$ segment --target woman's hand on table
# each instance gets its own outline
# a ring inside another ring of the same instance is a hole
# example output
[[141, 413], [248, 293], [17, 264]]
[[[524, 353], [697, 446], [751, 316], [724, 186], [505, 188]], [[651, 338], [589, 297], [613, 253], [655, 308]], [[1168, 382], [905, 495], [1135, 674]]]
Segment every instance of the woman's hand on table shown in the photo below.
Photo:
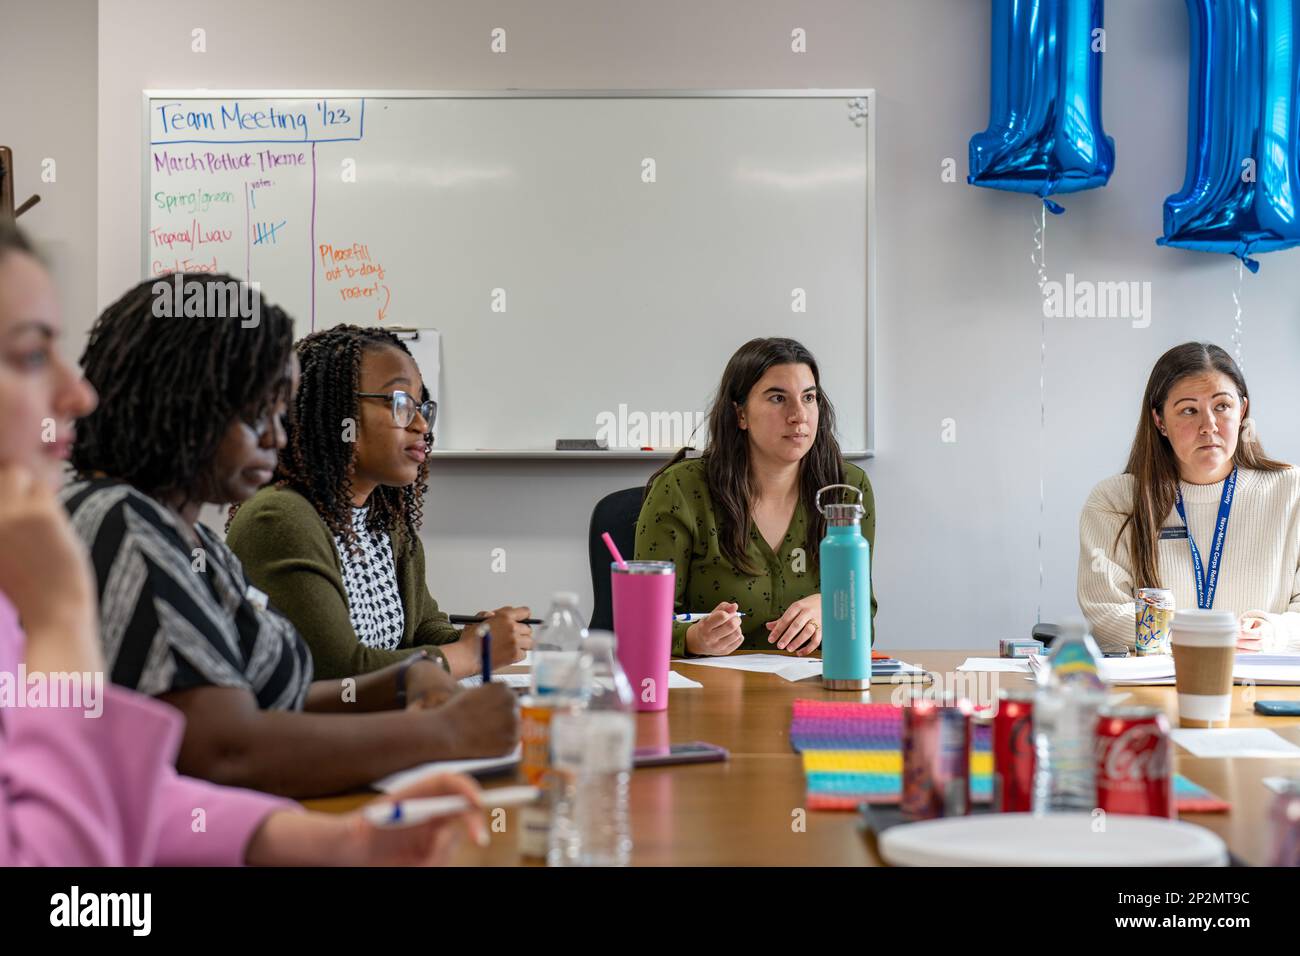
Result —
[[769, 631], [768, 641], [780, 648], [804, 657], [810, 654], [821, 644], [821, 602], [819, 594], [813, 594], [793, 603], [779, 619], [764, 624]]
[[743, 637], [737, 603], [732, 602], [721, 602], [705, 619], [692, 624], [686, 631], [686, 650], [691, 654], [710, 656], [725, 656], [736, 650], [743, 641]]
[[493, 668], [502, 668], [522, 661], [533, 645], [532, 627], [525, 623], [531, 613], [528, 607], [505, 606], [492, 611], [480, 611], [477, 615], [482, 622], [465, 625], [458, 640], [441, 647], [451, 667], [452, 673], [457, 679], [481, 673], [482, 640], [478, 632], [482, 624], [486, 624], [492, 636], [491, 651]]
[[[478, 614], [488, 626], [492, 637], [491, 655], [493, 668], [505, 667], [522, 661], [533, 646], [532, 627], [524, 622], [532, 615], [528, 606], [503, 606], [490, 612], [482, 611]], [[463, 629], [461, 641], [471, 640], [476, 653], [481, 659], [481, 640], [478, 636], [478, 625], [469, 625]]]
[[280, 866], [299, 865], [336, 866], [440, 866], [449, 863], [464, 828], [481, 847], [489, 841], [480, 788], [471, 778], [457, 774], [439, 774], [425, 779], [383, 798], [381, 802], [453, 795], [464, 796], [470, 805], [465, 811], [402, 827], [380, 827], [369, 822], [360, 809], [347, 814], [282, 811], [273, 812], [265, 819], [248, 844], [244, 860], [250, 865]]

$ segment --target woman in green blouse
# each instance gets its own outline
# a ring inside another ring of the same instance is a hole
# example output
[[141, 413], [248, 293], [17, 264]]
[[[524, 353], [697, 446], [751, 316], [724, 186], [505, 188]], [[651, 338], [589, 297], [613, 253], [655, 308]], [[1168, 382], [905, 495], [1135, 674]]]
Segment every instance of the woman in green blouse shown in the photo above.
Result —
[[[318, 678], [366, 674], [418, 656], [428, 656], [459, 679], [481, 671], [481, 644], [475, 627], [457, 631], [428, 590], [424, 550], [419, 537], [436, 406], [406, 345], [388, 329], [343, 324], [314, 332], [296, 344], [302, 379], [286, 428], [287, 447], [276, 463], [274, 481], [241, 506], [230, 525], [227, 540], [249, 579], [308, 641]], [[491, 652], [497, 668], [517, 661], [532, 645], [527, 608], [506, 607], [482, 615], [492, 634]]]
[[759, 338], [746, 343], [730, 358], [709, 414], [709, 441], [699, 459], [685, 459], [685, 449], [651, 479], [638, 521], [635, 558], [643, 560], [672, 560], [676, 566], [675, 612], [708, 614], [703, 620], [673, 625], [673, 654], [726, 655], [738, 649], [780, 649], [806, 657], [821, 643], [821, 613], [818, 553], [826, 522], [813, 504], [817, 489], [840, 482], [861, 488], [865, 510], [862, 527], [875, 555], [875, 520], [873, 491], [863, 470], [843, 460], [835, 436], [834, 408], [821, 388], [816, 360], [800, 343], [788, 338]]

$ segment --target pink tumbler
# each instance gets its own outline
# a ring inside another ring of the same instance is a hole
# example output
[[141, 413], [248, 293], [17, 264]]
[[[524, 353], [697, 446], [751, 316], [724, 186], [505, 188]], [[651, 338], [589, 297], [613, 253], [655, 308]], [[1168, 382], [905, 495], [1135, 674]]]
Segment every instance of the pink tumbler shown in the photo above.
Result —
[[675, 564], [667, 561], [628, 561], [625, 568], [614, 563], [610, 566], [614, 628], [617, 640], [617, 656], [631, 686], [637, 711], [657, 711], [667, 709], [675, 580]]

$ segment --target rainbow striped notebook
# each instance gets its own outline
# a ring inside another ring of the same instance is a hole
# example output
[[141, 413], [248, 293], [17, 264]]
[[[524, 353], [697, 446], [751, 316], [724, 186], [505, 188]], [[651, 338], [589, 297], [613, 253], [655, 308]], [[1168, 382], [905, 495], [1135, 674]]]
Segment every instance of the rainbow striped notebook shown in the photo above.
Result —
[[[855, 703], [799, 699], [794, 702], [790, 735], [793, 748], [802, 754], [807, 786], [807, 808], [817, 810], [854, 810], [861, 804], [894, 804], [900, 801], [902, 762], [901, 745], [902, 709], [888, 703]], [[992, 798], [993, 763], [990, 726], [977, 724], [972, 728], [971, 773], [971, 803], [989, 803]], [[1179, 812], [1221, 812], [1230, 808], [1226, 802], [1181, 775], [1174, 775], [1175, 798]]]

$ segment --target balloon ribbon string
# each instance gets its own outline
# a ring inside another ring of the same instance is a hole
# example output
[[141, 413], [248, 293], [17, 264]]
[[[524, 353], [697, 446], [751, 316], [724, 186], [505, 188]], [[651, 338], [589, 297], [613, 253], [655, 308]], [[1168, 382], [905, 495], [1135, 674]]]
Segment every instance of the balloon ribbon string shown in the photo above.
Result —
[[1039, 381], [1040, 407], [1039, 459], [1038, 463], [1040, 504], [1037, 543], [1038, 571], [1038, 600], [1036, 612], [1036, 622], [1041, 624], [1044, 574], [1043, 544], [1045, 520], [1045, 487], [1044, 472], [1046, 325], [1047, 311], [1041, 298], [1045, 293], [1045, 287], [1048, 280], [1045, 251], [1046, 243], [1046, 204], [1040, 204], [1035, 225], [1034, 243], [1035, 247], [1031, 260], [1036, 266], [1038, 287], [1040, 292], [1040, 377]]
[[1232, 338], [1234, 346], [1234, 357], [1239, 368], [1244, 372], [1244, 364], [1242, 355], [1243, 343], [1243, 311], [1241, 303], [1241, 297], [1243, 289], [1244, 269], [1244, 262], [1239, 259], [1237, 263], [1237, 280], [1233, 295], [1233, 300], [1235, 308], [1234, 327]]

